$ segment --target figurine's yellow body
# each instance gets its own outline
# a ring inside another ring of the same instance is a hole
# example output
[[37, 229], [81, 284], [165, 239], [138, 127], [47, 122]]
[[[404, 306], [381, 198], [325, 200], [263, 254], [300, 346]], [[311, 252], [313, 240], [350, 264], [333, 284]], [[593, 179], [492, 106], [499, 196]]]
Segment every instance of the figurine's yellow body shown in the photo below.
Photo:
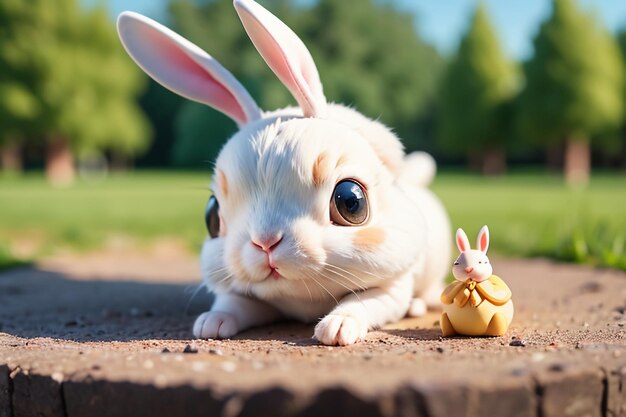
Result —
[[478, 283], [470, 280], [465, 282], [457, 281], [449, 285], [440, 296], [444, 311], [441, 318], [441, 327], [444, 336], [451, 336], [457, 334], [471, 336], [499, 336], [505, 334], [513, 318], [514, 310], [510, 290], [503, 280], [493, 274], [486, 280]]

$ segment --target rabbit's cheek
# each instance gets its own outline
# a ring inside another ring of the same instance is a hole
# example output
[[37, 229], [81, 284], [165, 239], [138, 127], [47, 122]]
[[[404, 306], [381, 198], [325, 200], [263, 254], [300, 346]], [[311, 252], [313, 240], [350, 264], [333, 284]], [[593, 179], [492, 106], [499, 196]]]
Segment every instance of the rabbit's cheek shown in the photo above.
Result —
[[353, 242], [355, 247], [359, 250], [370, 252], [374, 252], [378, 247], [384, 243], [385, 239], [385, 232], [383, 228], [377, 227], [366, 227], [362, 228], [355, 233]]
[[302, 219], [294, 224], [293, 231], [293, 244], [295, 247], [290, 251], [291, 255], [289, 258], [294, 258], [293, 261], [299, 261], [294, 254], [299, 253], [301, 254], [305, 261], [309, 263], [320, 264], [325, 262], [327, 257], [323, 245], [323, 229], [318, 226], [314, 221], [307, 219]]
[[230, 253], [227, 256], [227, 263], [230, 270], [232, 270], [236, 277], [242, 277], [246, 276], [246, 271], [243, 264], [241, 251], [237, 250], [228, 252]]

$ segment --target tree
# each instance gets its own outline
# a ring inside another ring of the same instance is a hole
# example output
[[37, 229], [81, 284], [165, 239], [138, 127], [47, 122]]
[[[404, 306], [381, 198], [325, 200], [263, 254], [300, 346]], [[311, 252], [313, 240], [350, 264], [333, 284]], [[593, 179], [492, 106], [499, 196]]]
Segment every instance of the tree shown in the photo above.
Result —
[[591, 168], [590, 141], [593, 136], [603, 134], [618, 127], [623, 117], [623, 65], [617, 45], [608, 33], [600, 27], [593, 17], [581, 11], [573, 0], [554, 0], [552, 14], [541, 26], [538, 34], [534, 40], [534, 55], [525, 65], [526, 87], [521, 93], [519, 106], [519, 123], [522, 134], [527, 140], [541, 142], [546, 149], [565, 145], [565, 177], [569, 184], [585, 184], [588, 180]]
[[70, 183], [74, 177], [73, 161], [74, 153], [100, 152], [106, 149], [116, 154], [132, 155], [147, 146], [149, 128], [136, 103], [136, 98], [146, 80], [122, 51], [113, 25], [101, 7], [85, 11], [79, 8], [76, 0], [60, 0], [53, 2], [38, 0], [23, 2], [16, 0], [7, 0], [0, 3], [0, 19], [9, 23], [8, 37], [0, 39], [4, 48], [10, 50], [9, 54], [0, 55], [0, 67], [6, 64], [24, 76], [8, 74], [5, 84], [19, 91], [26, 91], [31, 102], [28, 108], [35, 109], [25, 117], [8, 116], [7, 126], [15, 127], [9, 131], [18, 131], [22, 136], [43, 141], [42, 145], [47, 148], [46, 169], [49, 180], [58, 183]]
[[424, 125], [431, 109], [439, 79], [443, 71], [444, 61], [435, 50], [420, 38], [416, 29], [413, 16], [399, 11], [388, 3], [372, 0], [321, 0], [303, 15], [303, 21], [299, 30], [318, 65], [326, 95], [329, 100], [352, 105], [369, 117], [378, 118], [397, 132], [409, 150], [423, 149], [428, 146], [424, 137], [419, 137], [416, 132], [425, 130]]
[[[352, 105], [370, 117], [379, 118], [397, 131], [409, 149], [424, 147], [424, 138], [416, 136], [416, 131], [426, 131], [424, 118], [429, 115], [436, 85], [444, 63], [435, 50], [420, 39], [415, 29], [412, 17], [374, 0], [320, 0], [308, 8], [296, 7], [288, 0], [264, 1], [264, 5], [295, 31], [309, 48], [318, 67], [328, 100]], [[232, 0], [207, 0], [196, 4], [183, 0], [172, 3], [171, 10], [175, 29], [214, 56], [242, 82], [263, 109], [269, 110], [294, 104], [294, 99], [268, 68], [246, 35], [232, 6]], [[213, 158], [223, 143], [237, 127], [223, 115], [215, 115], [213, 109], [202, 109], [191, 103], [183, 106], [177, 118], [177, 135], [173, 156], [176, 164], [189, 164], [202, 163]]]
[[[614, 149], [613, 150], [617, 153], [621, 153], [621, 162], [624, 167], [626, 167], [626, 123], [623, 123], [621, 129], [619, 133], [620, 139], [613, 140], [609, 145], [613, 145]], [[626, 62], [626, 28], [624, 28], [617, 34], [617, 40], [618, 44], [621, 54], [623, 62]], [[624, 103], [626, 103], [626, 83], [624, 81], [623, 90]], [[626, 66], [624, 66], [624, 75], [624, 80], [626, 80]], [[626, 104], [624, 107], [625, 114], [626, 112]], [[623, 119], [626, 120], [626, 117]]]
[[481, 2], [476, 10], [467, 32], [462, 39], [458, 51], [449, 66], [441, 84], [439, 116], [438, 124], [440, 144], [445, 153], [452, 155], [466, 155], [471, 164], [475, 160], [485, 174], [501, 173], [506, 168], [505, 151], [507, 137], [510, 133], [512, 101], [518, 89], [518, 75], [514, 64], [508, 60], [501, 50], [497, 37], [490, 23], [485, 6]]
[[30, 39], [21, 36], [25, 29], [34, 30], [36, 23], [33, 9], [27, 3], [16, 0], [7, 0], [0, 3], [0, 163], [3, 170], [16, 171], [21, 169], [20, 147], [24, 144], [26, 135], [33, 133], [32, 126], [40, 112], [39, 104], [32, 87], [38, 75], [36, 66], [32, 62], [32, 56], [25, 52], [32, 47]]

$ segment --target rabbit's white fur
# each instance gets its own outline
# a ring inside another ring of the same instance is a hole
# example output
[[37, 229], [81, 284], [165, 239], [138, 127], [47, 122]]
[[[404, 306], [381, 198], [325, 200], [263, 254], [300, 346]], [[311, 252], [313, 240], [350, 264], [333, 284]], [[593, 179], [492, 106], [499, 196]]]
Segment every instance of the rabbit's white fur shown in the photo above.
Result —
[[[293, 60], [306, 55], [282, 23], [251, 0], [234, 0], [246, 29], [268, 63], [306, 110], [288, 108], [252, 117], [236, 108], [238, 99], [242, 108], [254, 108], [247, 95], [240, 92], [241, 85], [231, 80], [225, 90], [237, 92], [229, 100], [227, 113], [239, 116], [241, 129], [225, 144], [216, 161], [212, 190], [219, 203], [221, 227], [219, 237], [205, 240], [201, 253], [202, 275], [207, 288], [217, 295], [212, 309], [196, 319], [193, 330], [194, 336], [204, 338], [228, 338], [247, 328], [271, 322], [284, 317], [310, 322], [321, 318], [313, 334], [323, 344], [349, 345], [364, 337], [368, 330], [402, 318], [407, 312], [424, 313], [424, 304], [437, 304], [450, 256], [449, 222], [445, 211], [437, 199], [426, 187], [434, 174], [435, 164], [431, 157], [421, 152], [405, 157], [401, 142], [388, 128], [348, 107], [326, 103], [320, 88], [315, 85], [316, 71], [311, 61], [272, 62], [271, 48], [282, 48], [281, 53]], [[126, 13], [119, 20], [120, 35], [128, 51], [150, 75], [172, 90], [219, 108], [210, 88], [202, 98], [187, 85], [172, 85], [170, 72], [160, 73], [152, 67], [160, 63], [162, 52], [149, 53], [135, 50], [142, 46], [125, 39], [125, 33], [145, 33], [147, 38], [173, 37], [172, 32], [142, 16]], [[329, 217], [329, 205], [335, 184], [344, 179], [354, 179], [366, 188], [370, 216], [363, 226], [345, 227], [332, 224]], [[272, 260], [280, 273], [280, 278], [268, 277], [267, 254], [254, 246], [250, 241], [270, 235], [281, 235], [282, 239], [272, 252]], [[184, 71], [214, 70], [211, 60], [203, 56], [184, 63]], [[289, 45], [276, 45], [277, 36], [269, 37], [267, 33], [289, 37]], [[290, 71], [299, 71], [306, 75], [289, 80]], [[176, 38], [183, 52], [188, 45]], [[312, 79], [312, 88], [300, 88]], [[215, 76], [204, 82], [215, 83]]]

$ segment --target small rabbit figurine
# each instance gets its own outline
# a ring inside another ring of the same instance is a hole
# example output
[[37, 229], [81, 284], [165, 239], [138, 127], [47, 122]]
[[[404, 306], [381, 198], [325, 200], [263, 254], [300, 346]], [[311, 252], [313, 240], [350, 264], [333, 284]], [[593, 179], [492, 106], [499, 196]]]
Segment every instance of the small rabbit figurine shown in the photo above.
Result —
[[505, 282], [497, 276], [492, 274], [493, 270], [486, 253], [489, 245], [489, 232], [487, 226], [483, 226], [478, 235], [477, 244], [479, 250], [472, 250], [465, 232], [460, 227], [456, 233], [456, 241], [460, 254], [454, 263], [453, 274], [457, 281], [447, 286], [441, 295], [441, 301], [443, 305], [443, 312], [440, 323], [444, 337], [456, 335], [477, 336], [500, 336], [505, 334], [513, 318], [514, 310], [511, 298], [512, 294]]

